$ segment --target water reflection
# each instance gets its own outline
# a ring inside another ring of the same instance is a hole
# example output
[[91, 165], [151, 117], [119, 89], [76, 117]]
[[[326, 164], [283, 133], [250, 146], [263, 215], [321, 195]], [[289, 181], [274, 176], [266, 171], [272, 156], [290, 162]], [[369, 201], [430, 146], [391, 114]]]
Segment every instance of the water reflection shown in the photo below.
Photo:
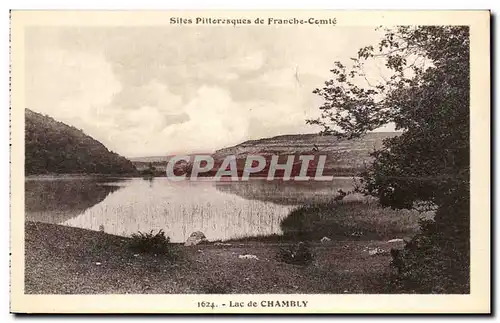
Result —
[[51, 223], [60, 223], [77, 216], [89, 208], [101, 202], [110, 194], [120, 189], [120, 186], [110, 185], [106, 185], [99, 180], [87, 178], [79, 179], [50, 179], [28, 180], [25, 183], [25, 212], [27, 221], [37, 221]]
[[171, 238], [173, 242], [183, 242], [194, 231], [203, 231], [209, 240], [227, 239], [253, 235], [265, 235], [275, 233], [280, 233], [280, 222], [293, 207], [255, 200], [248, 200], [238, 196], [221, 192], [217, 190], [214, 182], [193, 182], [187, 181], [173, 182], [163, 178], [156, 178], [152, 181], [140, 179], [132, 179], [123, 184], [124, 188], [114, 194], [109, 195], [104, 201], [88, 209], [78, 216], [62, 223], [66, 225], [96, 230], [102, 229], [109, 233], [126, 236], [139, 231], [146, 231], [163, 229]]
[[170, 236], [173, 242], [184, 242], [193, 231], [203, 231], [209, 240], [238, 238], [248, 236], [276, 234], [282, 234], [280, 223], [298, 204], [305, 201], [326, 200], [331, 199], [334, 191], [350, 182], [326, 183], [318, 182], [314, 183], [270, 182], [259, 180], [238, 183], [230, 182], [193, 182], [189, 181], [173, 182], [165, 178], [157, 178], [149, 180], [136, 178], [120, 181], [113, 181], [106, 183], [89, 180], [78, 180], [26, 181], [26, 219], [60, 224], [127, 236], [138, 231], [146, 232], [162, 229]]
[[353, 179], [349, 178], [337, 178], [332, 181], [268, 181], [264, 179], [258, 179], [251, 181], [243, 181], [230, 183], [222, 182], [217, 182], [216, 187], [219, 191], [236, 195], [248, 199], [275, 203], [285, 205], [300, 205], [304, 204], [329, 202], [337, 195], [339, 189], [346, 191], [352, 190], [353, 186]]

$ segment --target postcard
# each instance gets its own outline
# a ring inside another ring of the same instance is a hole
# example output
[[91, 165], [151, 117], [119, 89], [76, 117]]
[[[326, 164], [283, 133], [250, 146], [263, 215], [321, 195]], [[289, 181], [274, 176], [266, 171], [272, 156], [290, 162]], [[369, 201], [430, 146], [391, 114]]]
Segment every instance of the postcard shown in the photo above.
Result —
[[490, 313], [490, 11], [44, 11], [12, 10], [11, 15], [11, 312], [21, 313]]

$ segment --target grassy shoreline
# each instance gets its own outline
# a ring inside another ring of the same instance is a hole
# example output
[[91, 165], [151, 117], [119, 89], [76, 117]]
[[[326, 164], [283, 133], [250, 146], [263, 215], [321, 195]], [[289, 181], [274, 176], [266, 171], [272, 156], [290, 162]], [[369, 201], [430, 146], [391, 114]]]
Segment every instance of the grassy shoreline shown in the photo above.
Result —
[[[334, 241], [325, 244], [314, 243], [310, 246], [315, 255], [314, 261], [309, 266], [298, 266], [281, 262], [276, 259], [276, 253], [286, 242], [272, 243], [259, 241], [232, 242], [228, 245], [209, 244], [188, 247], [178, 244], [172, 244], [181, 257], [173, 261], [161, 255], [134, 252], [130, 248], [130, 238], [111, 235], [106, 233], [39, 222], [25, 222], [25, 291], [29, 294], [95, 294], [156, 293], [160, 294], [179, 293], [214, 293], [218, 294], [235, 293], [391, 293], [390, 278], [393, 272], [390, 266], [390, 256], [386, 254], [374, 256], [368, 255], [367, 248], [381, 248], [388, 251], [393, 246], [384, 241]], [[259, 259], [240, 259], [238, 255], [253, 254]]]

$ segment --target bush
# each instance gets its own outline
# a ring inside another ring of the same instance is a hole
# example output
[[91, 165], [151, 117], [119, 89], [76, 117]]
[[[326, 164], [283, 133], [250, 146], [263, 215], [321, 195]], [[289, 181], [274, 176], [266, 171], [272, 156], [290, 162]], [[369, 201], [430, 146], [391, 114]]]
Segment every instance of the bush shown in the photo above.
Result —
[[434, 221], [422, 221], [422, 233], [418, 234], [410, 241], [406, 245], [404, 249], [399, 251], [391, 250], [392, 260], [392, 266], [398, 269], [397, 275], [393, 283], [398, 291], [413, 293], [436, 293], [459, 294], [469, 293], [469, 269], [468, 250], [463, 238], [459, 236], [454, 238], [442, 234], [436, 227]]
[[157, 233], [153, 233], [153, 229], [148, 233], [137, 232], [131, 235], [131, 248], [136, 251], [141, 252], [147, 253], [162, 254], [171, 254], [172, 250], [170, 243], [170, 238], [165, 235], [164, 231], [160, 229]]
[[277, 257], [279, 261], [291, 264], [302, 265], [308, 265], [313, 260], [314, 256], [310, 249], [309, 245], [303, 242], [299, 242], [297, 245], [293, 245], [286, 247], [280, 247], [278, 252]]

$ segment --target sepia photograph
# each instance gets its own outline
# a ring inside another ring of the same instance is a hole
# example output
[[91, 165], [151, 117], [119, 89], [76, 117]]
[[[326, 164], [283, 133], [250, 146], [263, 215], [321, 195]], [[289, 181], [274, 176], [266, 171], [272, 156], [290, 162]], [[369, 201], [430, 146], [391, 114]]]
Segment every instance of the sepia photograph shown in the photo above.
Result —
[[[489, 312], [490, 213], [489, 208], [489, 11], [399, 12], [272, 11], [268, 12], [105, 11], [11, 11], [11, 155], [11, 233], [13, 310], [21, 312], [280, 312], [375, 312], [373, 303], [367, 307], [361, 304], [363, 297], [380, 298], [380, 311]], [[140, 295], [159, 297], [150, 303]], [[433, 305], [431, 295], [441, 297]], [[163, 311], [152, 304], [165, 304]]]

